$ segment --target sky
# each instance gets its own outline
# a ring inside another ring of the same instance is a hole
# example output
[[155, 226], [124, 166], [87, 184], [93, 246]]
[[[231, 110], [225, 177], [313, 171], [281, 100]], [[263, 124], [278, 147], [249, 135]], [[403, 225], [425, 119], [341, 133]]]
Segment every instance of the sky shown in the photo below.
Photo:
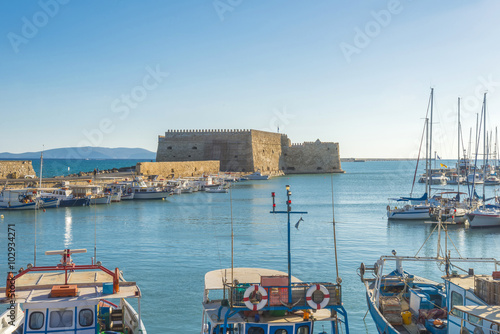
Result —
[[457, 98], [461, 97], [462, 128], [466, 150], [475, 136], [477, 114], [481, 112], [483, 94], [487, 91], [487, 130], [493, 133], [500, 122], [500, 39], [499, 2], [494, 0], [444, 1], [390, 0], [386, 1], [306, 0], [181, 0], [108, 1], [40, 0], [38, 1], [0, 1], [0, 152], [18, 153], [73, 146], [140, 147], [156, 152], [159, 135], [170, 129], [254, 129], [285, 133], [295, 143], [311, 141], [339, 142], [341, 158], [415, 158], [418, 153], [431, 86], [434, 90], [433, 151], [444, 158], [455, 158], [457, 154]]

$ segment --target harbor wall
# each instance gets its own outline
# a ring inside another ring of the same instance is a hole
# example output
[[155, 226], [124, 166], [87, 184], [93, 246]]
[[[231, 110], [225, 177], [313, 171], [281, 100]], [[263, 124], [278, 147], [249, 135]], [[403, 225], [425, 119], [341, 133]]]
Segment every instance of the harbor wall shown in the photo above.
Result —
[[290, 174], [342, 172], [339, 151], [339, 144], [331, 142], [308, 142], [300, 144], [292, 144], [289, 138], [284, 134], [255, 130], [170, 130], [158, 138], [157, 162], [194, 161], [216, 160], [220, 162], [220, 170], [226, 172], [253, 172], [259, 170], [266, 174], [276, 174], [281, 173]]
[[220, 169], [220, 161], [183, 161], [181, 162], [141, 162], [136, 164], [136, 173], [144, 175], [158, 175], [163, 178], [171, 178], [184, 177], [199, 176], [218, 173]]
[[0, 179], [14, 179], [23, 178], [27, 175], [32, 175], [36, 177], [36, 174], [32, 166], [32, 162], [27, 160], [23, 161], [13, 161], [7, 160], [9, 161], [0, 161]]

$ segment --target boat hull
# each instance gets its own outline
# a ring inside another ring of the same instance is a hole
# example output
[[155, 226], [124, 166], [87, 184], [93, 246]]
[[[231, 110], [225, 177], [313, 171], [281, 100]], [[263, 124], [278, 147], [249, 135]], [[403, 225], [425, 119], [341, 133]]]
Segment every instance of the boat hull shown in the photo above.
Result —
[[62, 207], [69, 207], [82, 206], [86, 206], [90, 205], [90, 199], [88, 198], [75, 198], [73, 199], [64, 199], [66, 200], [61, 199], [60, 202], [59, 206]]
[[163, 192], [135, 192], [134, 195], [134, 199], [137, 200], [149, 200], [160, 199], [164, 199], [169, 196], [169, 192], [165, 192], [161, 191]]
[[472, 212], [472, 213], [468, 214], [469, 221], [470, 227], [500, 227], [500, 214], [484, 214]]

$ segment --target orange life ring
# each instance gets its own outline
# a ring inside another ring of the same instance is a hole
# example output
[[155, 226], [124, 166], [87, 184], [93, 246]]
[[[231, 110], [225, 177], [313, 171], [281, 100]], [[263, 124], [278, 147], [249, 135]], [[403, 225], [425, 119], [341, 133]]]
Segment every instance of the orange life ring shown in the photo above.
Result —
[[129, 194], [132, 193], [132, 189], [130, 188], [129, 187], [127, 191]]

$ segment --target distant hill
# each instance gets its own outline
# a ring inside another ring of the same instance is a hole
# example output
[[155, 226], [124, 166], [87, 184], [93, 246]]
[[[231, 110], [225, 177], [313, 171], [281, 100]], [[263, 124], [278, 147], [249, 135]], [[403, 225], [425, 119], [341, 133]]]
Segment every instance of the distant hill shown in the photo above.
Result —
[[[62, 148], [46, 150], [42, 153], [45, 159], [123, 159], [146, 160], [156, 160], [156, 154], [157, 153], [140, 148], [116, 148], [94, 147], [72, 147], [68, 148]], [[13, 153], [7, 153], [9, 152], [0, 153], [0, 159], [18, 159], [22, 160], [27, 159], [39, 159], [42, 152], [38, 151], [39, 152]]]

